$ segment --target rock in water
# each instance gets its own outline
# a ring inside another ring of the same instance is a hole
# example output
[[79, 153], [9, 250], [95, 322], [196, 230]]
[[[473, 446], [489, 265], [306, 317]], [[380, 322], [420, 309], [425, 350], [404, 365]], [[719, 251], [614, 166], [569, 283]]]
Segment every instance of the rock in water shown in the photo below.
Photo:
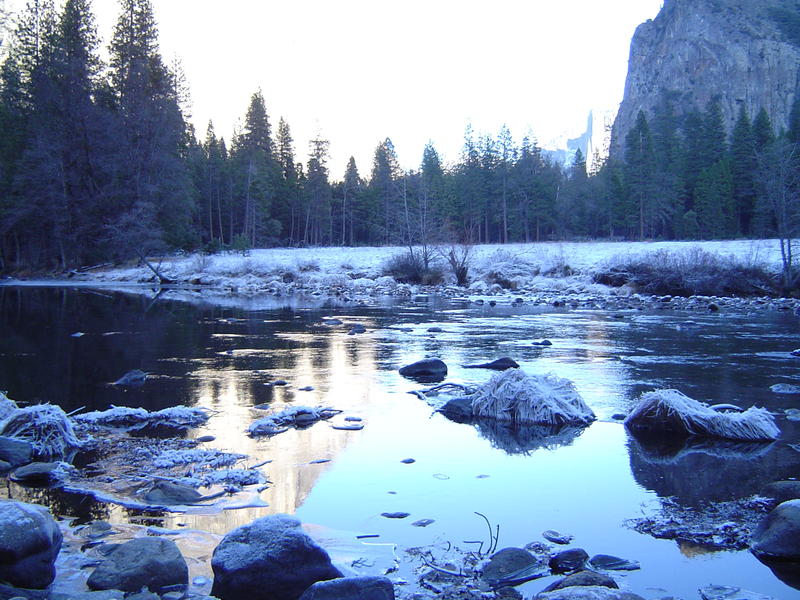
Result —
[[573, 537], [572, 535], [562, 534], [557, 531], [553, 530], [547, 530], [542, 533], [542, 537], [549, 541], [557, 544], [564, 545], [568, 544], [572, 541]]
[[156, 593], [169, 586], [188, 584], [188, 566], [179, 549], [173, 541], [159, 537], [136, 538], [117, 546], [95, 570], [90, 576], [87, 582], [88, 587], [93, 590], [119, 590], [136, 593], [144, 587]]
[[785, 560], [800, 561], [800, 498], [781, 503], [767, 515], [758, 528], [753, 536], [752, 552], [760, 558]]
[[565, 573], [582, 570], [589, 557], [587, 552], [580, 548], [573, 548], [558, 553], [551, 558], [549, 562], [549, 567], [556, 573]]
[[532, 579], [544, 575], [543, 565], [529, 552], [520, 548], [510, 547], [501, 550], [493, 554], [489, 562], [484, 568], [481, 574], [483, 580], [491, 585], [503, 584], [509, 579]]
[[60, 550], [63, 537], [58, 525], [45, 507], [37, 505], [4, 500], [0, 502], [0, 580], [21, 588], [45, 589], [56, 578], [55, 561]]
[[761, 594], [742, 589], [737, 587], [714, 585], [710, 585], [699, 590], [702, 600], [775, 600], [774, 598]]
[[143, 385], [148, 374], [140, 370], [136, 369], [127, 372], [111, 385], [134, 387]]
[[165, 506], [191, 504], [201, 501], [203, 497], [197, 490], [187, 485], [163, 480], [155, 482], [151, 488], [145, 495], [145, 500], [152, 505]]
[[610, 555], [599, 554], [594, 556], [589, 560], [589, 564], [595, 569], [612, 570], [637, 570], [641, 568], [639, 562], [635, 561], [631, 561]]
[[542, 592], [533, 597], [533, 600], [645, 600], [640, 596], [630, 592], [599, 586], [582, 586], [580, 587], [571, 587], [563, 588], [549, 592]]
[[395, 600], [394, 589], [390, 580], [384, 577], [364, 576], [366, 577], [349, 577], [317, 582], [310, 586], [302, 595], [299, 600]]
[[11, 473], [10, 479], [21, 484], [31, 486], [49, 486], [61, 482], [61, 463], [55, 462], [34, 462], [18, 468]]
[[333, 566], [327, 553], [302, 531], [300, 522], [286, 515], [276, 515], [261, 518], [228, 533], [213, 552], [212, 567], [215, 576], [211, 595], [223, 600], [257, 599], [267, 597], [271, 600], [295, 600], [315, 582], [343, 577], [340, 571]]
[[543, 591], [545, 592], [572, 587], [580, 587], [595, 586], [618, 589], [618, 585], [611, 577], [592, 571], [584, 570], [586, 571], [580, 571], [548, 585]]
[[464, 365], [464, 368], [481, 368], [501, 371], [513, 368], [519, 368], [519, 364], [509, 357], [504, 357], [493, 361], [485, 363], [470, 365]]
[[400, 374], [407, 377], [419, 377], [444, 378], [447, 374], [448, 370], [446, 364], [437, 358], [424, 359], [403, 367], [399, 371]]

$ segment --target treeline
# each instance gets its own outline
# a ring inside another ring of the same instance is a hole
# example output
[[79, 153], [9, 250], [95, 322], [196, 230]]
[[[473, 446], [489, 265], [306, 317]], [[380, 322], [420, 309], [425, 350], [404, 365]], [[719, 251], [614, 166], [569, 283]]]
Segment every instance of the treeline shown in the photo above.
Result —
[[768, 185], [779, 157], [791, 152], [800, 128], [789, 123], [788, 132], [776, 135], [764, 110], [751, 123], [745, 106], [729, 141], [717, 102], [679, 118], [674, 97], [667, 94], [653, 115], [642, 114], [626, 137], [624, 156], [588, 170], [581, 152], [567, 168], [552, 160], [531, 138], [516, 143], [505, 126], [495, 137], [466, 131], [462, 153], [456, 162], [446, 166], [432, 144], [426, 145], [418, 169], [403, 170], [389, 138], [377, 145], [369, 171], [362, 174], [352, 157], [340, 180], [333, 180], [328, 167], [329, 141], [312, 139], [305, 164], [297, 160], [290, 125], [281, 118], [274, 128], [262, 92], [253, 93], [240, 129], [226, 142], [211, 125], [199, 137], [191, 127], [185, 80], [178, 65], [166, 65], [158, 50], [157, 30], [150, 0], [120, 0], [120, 13], [108, 50], [108, 64], [103, 64], [89, 0], [66, 0], [58, 11], [51, 0], [31, 0], [19, 17], [14, 39], [0, 73], [0, 270], [65, 269], [178, 249], [212, 251], [278, 245], [423, 244], [441, 241], [496, 243], [571, 238], [702, 238], [773, 235], [781, 226], [772, 201], [778, 187]]

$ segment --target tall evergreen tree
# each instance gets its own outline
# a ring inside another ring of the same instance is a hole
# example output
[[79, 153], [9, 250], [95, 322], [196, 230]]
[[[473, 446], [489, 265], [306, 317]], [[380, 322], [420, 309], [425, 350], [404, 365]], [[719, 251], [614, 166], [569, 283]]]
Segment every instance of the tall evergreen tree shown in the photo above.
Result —
[[647, 118], [642, 110], [637, 116], [635, 125], [626, 136], [625, 153], [625, 160], [626, 166], [625, 173], [626, 193], [631, 205], [631, 210], [627, 225], [636, 227], [638, 238], [642, 240], [651, 233], [656, 216], [657, 208], [654, 204], [655, 191], [654, 186], [656, 167], [656, 163], [652, 139]]
[[756, 196], [755, 176], [757, 168], [757, 164], [755, 152], [755, 140], [752, 125], [744, 106], [741, 106], [740, 111], [731, 136], [730, 156], [733, 202], [736, 225], [736, 233], [740, 235], [749, 235], [751, 232]]
[[374, 154], [373, 165], [369, 186], [371, 192], [377, 200], [380, 212], [379, 221], [382, 242], [388, 245], [392, 242], [393, 233], [397, 231], [397, 225], [399, 210], [400, 193], [398, 183], [401, 177], [401, 171], [395, 149], [391, 139], [387, 138], [377, 146]]

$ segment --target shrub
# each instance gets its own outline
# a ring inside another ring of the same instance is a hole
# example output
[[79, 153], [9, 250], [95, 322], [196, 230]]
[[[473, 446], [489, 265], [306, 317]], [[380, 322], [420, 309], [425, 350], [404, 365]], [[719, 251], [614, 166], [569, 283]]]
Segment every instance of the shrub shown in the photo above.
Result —
[[426, 267], [420, 255], [412, 250], [409, 250], [403, 253], [398, 254], [388, 259], [382, 270], [382, 274], [390, 276], [398, 282], [403, 283], [430, 285], [436, 285], [442, 283], [443, 279], [443, 274], [440, 266], [435, 263], [431, 263]]
[[727, 257], [708, 252], [697, 246], [686, 251], [659, 250], [647, 254], [619, 259], [593, 276], [594, 282], [618, 287], [627, 284], [639, 292], [656, 295], [690, 296], [694, 295], [749, 296], [775, 293], [776, 287], [775, 276], [758, 265], [741, 263], [733, 257]]

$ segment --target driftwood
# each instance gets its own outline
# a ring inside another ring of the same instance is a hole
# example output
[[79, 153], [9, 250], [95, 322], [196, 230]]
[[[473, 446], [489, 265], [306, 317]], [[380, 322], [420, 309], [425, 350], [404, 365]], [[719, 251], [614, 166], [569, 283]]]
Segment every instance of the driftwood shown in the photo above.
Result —
[[164, 285], [175, 284], [176, 280], [166, 277], [160, 273], [160, 271], [150, 263], [142, 252], [138, 250], [138, 254], [141, 260], [154, 274], [159, 284], [160, 285]]

